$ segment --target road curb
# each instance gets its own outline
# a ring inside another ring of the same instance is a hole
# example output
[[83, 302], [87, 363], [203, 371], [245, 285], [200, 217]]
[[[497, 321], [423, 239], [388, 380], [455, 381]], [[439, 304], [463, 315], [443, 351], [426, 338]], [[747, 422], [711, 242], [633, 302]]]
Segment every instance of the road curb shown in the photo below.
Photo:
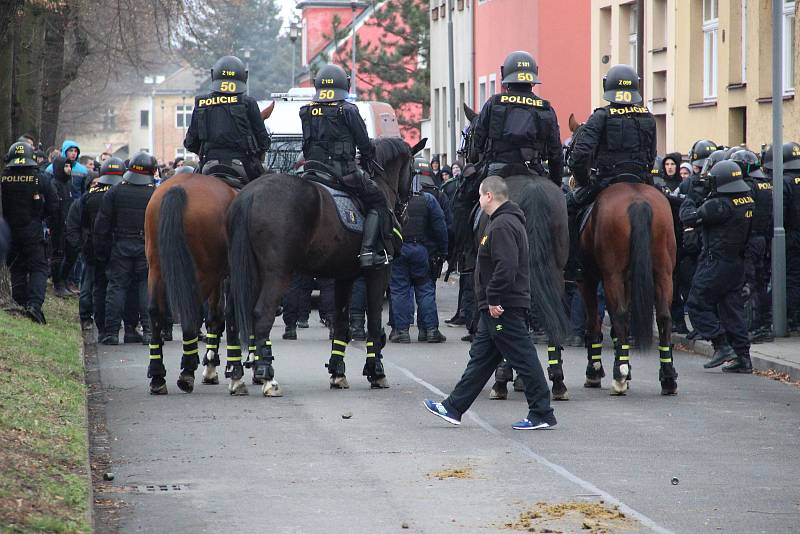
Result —
[[[800, 366], [792, 362], [778, 358], [765, 354], [759, 352], [759, 347], [768, 346], [768, 344], [762, 344], [758, 345], [752, 345], [750, 350], [752, 363], [754, 369], [764, 371], [771, 369], [781, 373], [787, 373], [791, 379], [796, 381], [800, 380]], [[704, 356], [710, 358], [714, 351], [713, 347], [709, 341], [701, 340], [690, 340], [684, 335], [673, 333], [671, 339], [674, 346], [680, 346], [682, 350]]]

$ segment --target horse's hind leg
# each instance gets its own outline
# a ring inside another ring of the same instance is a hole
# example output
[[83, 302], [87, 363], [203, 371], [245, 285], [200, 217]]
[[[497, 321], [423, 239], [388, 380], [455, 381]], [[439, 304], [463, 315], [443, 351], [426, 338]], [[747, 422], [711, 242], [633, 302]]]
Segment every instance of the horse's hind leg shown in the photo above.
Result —
[[273, 364], [274, 359], [270, 337], [279, 303], [291, 278], [291, 273], [266, 269], [261, 274], [262, 288], [253, 310], [253, 325], [256, 345], [254, 360], [252, 365], [254, 381], [260, 380], [262, 384], [262, 393], [266, 396], [277, 396], [280, 391], [278, 382], [274, 378], [275, 374]]
[[390, 272], [389, 267], [368, 272], [365, 276], [365, 280], [367, 288], [367, 320], [368, 324], [367, 351], [367, 356], [362, 374], [367, 377], [372, 389], [380, 389], [389, 387], [382, 361], [382, 349], [387, 341], [382, 325], [382, 308], [383, 296], [387, 286]]
[[[206, 350], [202, 362], [204, 369], [202, 375], [202, 383], [213, 385], [219, 384], [219, 379], [217, 369], [221, 364], [219, 356], [219, 348], [220, 338], [225, 325], [222, 306], [224, 305], [220, 294], [215, 292], [209, 298], [208, 314], [206, 338]], [[227, 344], [231, 344], [230, 337]], [[238, 344], [238, 339], [233, 342]]]
[[630, 368], [629, 326], [630, 322], [629, 311], [627, 306], [628, 298], [624, 281], [621, 273], [614, 272], [604, 278], [604, 288], [607, 305], [610, 313], [615, 334], [614, 347], [615, 358], [613, 371], [612, 390], [612, 395], [624, 395], [628, 388], [631, 377]]
[[656, 320], [659, 333], [659, 359], [660, 363], [659, 378], [662, 388], [661, 395], [675, 395], [677, 391], [677, 372], [674, 367], [672, 354], [671, 333], [672, 324], [670, 309], [673, 289], [671, 273], [661, 273], [655, 272], [656, 296]]
[[242, 396], [248, 394], [247, 386], [244, 381], [244, 369], [242, 360], [241, 341], [240, 336], [235, 318], [235, 305], [228, 289], [228, 280], [224, 284], [224, 290], [227, 296], [225, 300], [225, 306], [226, 350], [226, 363], [225, 376], [230, 380], [228, 387], [230, 395]]
[[346, 367], [344, 361], [346, 348], [350, 340], [349, 325], [349, 303], [353, 284], [353, 280], [336, 280], [334, 288], [334, 314], [333, 337], [331, 344], [331, 353], [329, 361], [326, 366], [330, 375], [330, 389], [346, 389], [350, 387], [345, 374]]
[[[548, 360], [548, 376], [552, 383], [552, 400], [569, 400], [569, 396], [568, 391], [564, 382], [564, 377], [562, 361], [562, 353], [563, 347], [559, 345], [554, 341], [550, 340], [547, 350]], [[516, 381], [513, 389], [517, 390]]]
[[148, 274], [148, 311], [150, 318], [152, 336], [149, 345], [149, 362], [147, 375], [150, 380], [150, 393], [154, 395], [164, 395], [168, 393], [165, 379], [166, 371], [163, 361], [163, 337], [162, 330], [165, 324], [166, 297], [160, 273], [156, 267], [151, 267]]
[[598, 299], [597, 295], [599, 280], [591, 276], [587, 271], [581, 284], [581, 290], [585, 307], [586, 320], [585, 327], [586, 331], [585, 338], [585, 345], [587, 349], [587, 359], [586, 378], [584, 387], [591, 388], [600, 388], [601, 380], [605, 375], [602, 363], [602, 336], [600, 319], [598, 315]]

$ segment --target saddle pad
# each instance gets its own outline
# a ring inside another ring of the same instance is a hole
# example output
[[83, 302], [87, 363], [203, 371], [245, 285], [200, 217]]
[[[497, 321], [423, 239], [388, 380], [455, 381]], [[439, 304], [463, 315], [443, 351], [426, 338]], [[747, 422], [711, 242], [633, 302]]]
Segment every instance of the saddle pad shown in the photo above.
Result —
[[358, 233], [363, 233], [364, 215], [359, 209], [354, 201], [348, 194], [343, 191], [335, 189], [319, 182], [315, 181], [314, 183], [328, 191], [334, 200], [339, 218], [342, 223], [347, 230]]

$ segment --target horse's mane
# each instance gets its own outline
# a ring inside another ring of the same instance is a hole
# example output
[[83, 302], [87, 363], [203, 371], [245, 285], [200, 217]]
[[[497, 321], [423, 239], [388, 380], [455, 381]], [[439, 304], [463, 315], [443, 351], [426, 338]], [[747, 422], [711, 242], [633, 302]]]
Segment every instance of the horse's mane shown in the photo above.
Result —
[[376, 151], [376, 159], [381, 166], [385, 166], [394, 159], [404, 154], [410, 156], [410, 149], [407, 143], [400, 138], [383, 138], [372, 141]]

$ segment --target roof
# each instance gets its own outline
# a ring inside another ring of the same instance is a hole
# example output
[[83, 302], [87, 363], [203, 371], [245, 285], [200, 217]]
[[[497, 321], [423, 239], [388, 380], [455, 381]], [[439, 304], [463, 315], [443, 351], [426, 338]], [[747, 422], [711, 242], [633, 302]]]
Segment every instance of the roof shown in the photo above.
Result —
[[166, 77], [163, 82], [153, 85], [154, 93], [162, 95], [167, 94], [179, 94], [190, 93], [194, 94], [206, 80], [208, 74], [202, 70], [189, 67], [182, 67]]

